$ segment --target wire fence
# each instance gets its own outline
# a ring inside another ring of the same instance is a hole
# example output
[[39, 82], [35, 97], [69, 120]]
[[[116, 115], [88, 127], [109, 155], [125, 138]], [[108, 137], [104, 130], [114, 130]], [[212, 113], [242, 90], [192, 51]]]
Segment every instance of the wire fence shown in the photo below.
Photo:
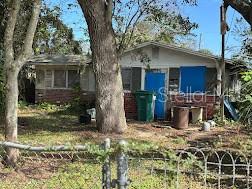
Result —
[[[190, 188], [219, 188], [252, 188], [251, 171], [251, 157], [238, 151], [226, 150], [201, 149], [192, 147], [181, 150], [168, 150], [164, 151], [158, 150], [153, 150], [141, 151], [128, 147], [124, 141], [120, 141], [116, 147], [111, 147], [109, 138], [100, 146], [87, 144], [83, 145], [69, 146], [34, 147], [30, 146], [5, 142], [0, 143], [1, 149], [0, 184], [0, 188], [73, 188], [108, 189], [112, 188], [125, 189], [130, 188], [134, 189], [171, 188], [181, 189]], [[5, 168], [5, 163], [6, 155], [5, 148], [15, 148], [20, 150], [20, 157], [17, 166], [15, 170]]]

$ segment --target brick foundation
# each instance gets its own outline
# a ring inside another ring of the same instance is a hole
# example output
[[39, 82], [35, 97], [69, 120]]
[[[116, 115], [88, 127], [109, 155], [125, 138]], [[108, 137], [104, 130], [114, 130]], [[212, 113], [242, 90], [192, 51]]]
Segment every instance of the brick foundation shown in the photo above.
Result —
[[[199, 106], [203, 107], [203, 118], [206, 119], [212, 119], [215, 112], [215, 104], [220, 100], [214, 96], [207, 95], [200, 95], [188, 96], [172, 95], [170, 101], [167, 102], [167, 107], [176, 106], [183, 106], [188, 105], [195, 106]], [[60, 104], [69, 103], [75, 98], [79, 96], [77, 93], [72, 90], [56, 89], [50, 89], [42, 90], [36, 89], [36, 95], [35, 97], [36, 103], [47, 102]], [[136, 119], [137, 117], [137, 107], [136, 100], [134, 94], [130, 93], [124, 93], [124, 102], [125, 114], [127, 119]], [[95, 99], [95, 95], [94, 93], [86, 92], [82, 92], [81, 99], [82, 102], [85, 102], [94, 103]], [[169, 108], [167, 108], [167, 112], [169, 115]]]
[[[199, 106], [203, 107], [203, 119], [212, 119], [214, 115], [215, 111], [215, 104], [219, 102], [219, 98], [215, 96], [211, 95], [194, 95], [194, 98], [186, 96], [174, 95], [172, 96], [171, 97], [171, 101], [167, 101], [167, 107], [176, 106], [183, 106], [188, 105], [195, 106]], [[137, 119], [137, 107], [136, 100], [135, 96], [131, 93], [124, 93], [124, 97], [125, 105], [124, 103], [126, 118], [129, 119]], [[167, 114], [169, 114], [169, 107], [167, 110]], [[166, 116], [169, 117], [169, 115]]]
[[[50, 103], [63, 104], [71, 102], [76, 98], [79, 97], [79, 93], [75, 92], [74, 90], [68, 89], [36, 89], [35, 96], [35, 103], [48, 102]], [[81, 94], [81, 98], [80, 96], [82, 102], [93, 102], [95, 101], [95, 97], [94, 93], [90, 92], [84, 92], [84, 90]]]
[[[36, 89], [35, 96], [35, 102], [37, 103], [46, 102], [59, 104], [63, 104], [71, 102], [74, 98], [79, 97], [78, 92], [77, 94], [74, 90], [56, 89]], [[136, 119], [137, 117], [137, 110], [135, 96], [131, 93], [124, 93], [124, 105], [126, 117], [128, 119]], [[81, 102], [85, 102], [94, 103], [95, 101], [95, 96], [94, 92], [82, 92], [81, 98]]]
[[124, 93], [124, 104], [125, 114], [127, 119], [136, 119], [137, 117], [137, 108], [135, 96], [131, 93]]
[[186, 106], [184, 105], [198, 106], [203, 107], [203, 118], [206, 119], [212, 119], [214, 115], [215, 111], [215, 105], [219, 102], [219, 98], [215, 96], [211, 95], [194, 95], [186, 96], [174, 95], [171, 97], [171, 101], [169, 103], [173, 106]]

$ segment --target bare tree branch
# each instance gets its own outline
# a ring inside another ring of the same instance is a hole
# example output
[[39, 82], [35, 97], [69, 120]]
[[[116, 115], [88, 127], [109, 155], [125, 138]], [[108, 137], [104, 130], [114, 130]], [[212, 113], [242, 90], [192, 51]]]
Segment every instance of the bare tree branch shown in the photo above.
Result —
[[[118, 50], [119, 54], [122, 53], [126, 45], [126, 44], [130, 43], [131, 40], [136, 26], [138, 23], [138, 22], [148, 8], [146, 7], [149, 7], [153, 1], [152, 0], [147, 3], [146, 1], [146, 4], [142, 10], [142, 8], [139, 1], [138, 2], [137, 0], [138, 8], [131, 18], [130, 19], [125, 28], [125, 30], [121, 39], [120, 44]], [[131, 29], [130, 36], [128, 40], [129, 41], [125, 43], [127, 32], [128, 34], [129, 29]]]
[[243, 0], [224, 0], [224, 2], [227, 7], [230, 6], [241, 14], [244, 18], [251, 26], [252, 28], [252, 3], [251, 1]]

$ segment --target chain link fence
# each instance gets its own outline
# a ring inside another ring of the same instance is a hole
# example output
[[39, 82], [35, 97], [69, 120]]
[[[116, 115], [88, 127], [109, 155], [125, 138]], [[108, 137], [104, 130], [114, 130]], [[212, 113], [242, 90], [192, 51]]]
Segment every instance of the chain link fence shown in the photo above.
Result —
[[[115, 188], [122, 189], [132, 188], [133, 189], [145, 189], [160, 188], [169, 189], [173, 188], [180, 189], [191, 188], [195, 189], [202, 188], [251, 188], [251, 158], [241, 152], [229, 150], [221, 150], [201, 149], [192, 147], [181, 150], [163, 150], [159, 149], [139, 150], [133, 149], [122, 140], [112, 147], [108, 138], [102, 145], [93, 145], [89, 144], [73, 146], [69, 145], [42, 147], [34, 147], [27, 145], [4, 142], [0, 143], [1, 148], [0, 152], [1, 156], [0, 179], [0, 188], [28, 188], [51, 188], [60, 189], [64, 188], [107, 189]], [[6, 168], [5, 161], [6, 155], [5, 148], [14, 148], [19, 149], [20, 157], [17, 166], [15, 170]]]

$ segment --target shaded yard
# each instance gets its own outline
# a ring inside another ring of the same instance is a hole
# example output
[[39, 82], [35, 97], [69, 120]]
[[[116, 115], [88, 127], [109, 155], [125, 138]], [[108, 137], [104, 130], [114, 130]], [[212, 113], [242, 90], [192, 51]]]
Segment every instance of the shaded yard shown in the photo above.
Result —
[[[108, 137], [115, 141], [123, 138], [130, 142], [145, 143], [153, 143], [167, 148], [178, 149], [182, 149], [188, 146], [207, 147], [219, 148], [223, 147], [250, 151], [252, 144], [252, 140], [248, 130], [235, 126], [217, 127], [213, 128], [211, 132], [202, 132], [199, 125], [190, 125], [189, 130], [176, 130], [170, 127], [172, 123], [166, 122], [143, 123], [135, 121], [128, 121], [128, 131], [122, 135], [112, 134], [105, 135], [100, 133], [96, 130], [95, 123], [88, 125], [83, 125], [79, 124], [77, 115], [66, 109], [66, 107], [47, 109], [42, 109], [37, 107], [27, 107], [19, 110], [19, 142], [32, 145], [47, 145], [70, 144], [82, 144], [86, 142], [99, 143]], [[9, 189], [15, 188], [19, 189], [46, 188], [101, 188], [101, 164], [94, 161], [90, 162], [86, 162], [72, 161], [71, 159], [62, 161], [58, 159], [43, 159], [36, 160], [22, 159], [19, 168], [15, 170], [0, 167], [0, 184], [2, 188]], [[148, 189], [157, 188], [175, 188], [175, 177], [171, 175], [156, 174], [150, 175], [149, 165], [143, 165], [138, 169], [139, 162], [130, 162], [130, 178], [134, 180], [130, 188]], [[181, 188], [193, 188], [198, 189], [202, 188], [199, 182], [190, 177], [181, 175]], [[116, 169], [114, 163], [113, 164], [112, 174], [115, 179]], [[3, 129], [3, 125], [1, 125], [1, 140], [4, 140]], [[157, 162], [157, 166], [163, 167], [162, 162]], [[147, 164], [154, 163], [146, 161]]]
[[[249, 150], [252, 145], [252, 139], [250, 133], [250, 131], [239, 126], [214, 127], [210, 132], [204, 132], [200, 131], [200, 125], [190, 125], [189, 129], [185, 130], [178, 130], [171, 128], [172, 124], [168, 122], [163, 122], [145, 123], [129, 120], [128, 123], [128, 130], [123, 135], [111, 134], [104, 135], [98, 132], [95, 126], [95, 122], [89, 125], [83, 125], [79, 124], [77, 115], [68, 111], [65, 107], [48, 110], [40, 109], [36, 107], [27, 107], [19, 110], [19, 142], [34, 145], [44, 145], [71, 144], [79, 144], [87, 142], [92, 142], [99, 143], [108, 137], [115, 141], [123, 138], [129, 141], [146, 142], [152, 142], [158, 145], [170, 148], [182, 148], [187, 146], [208, 147], [222, 147], [235, 148], [241, 150]], [[1, 132], [0, 139], [4, 140], [3, 129], [3, 125], [1, 125]], [[164, 126], [168, 126], [168, 128], [164, 128]]]

